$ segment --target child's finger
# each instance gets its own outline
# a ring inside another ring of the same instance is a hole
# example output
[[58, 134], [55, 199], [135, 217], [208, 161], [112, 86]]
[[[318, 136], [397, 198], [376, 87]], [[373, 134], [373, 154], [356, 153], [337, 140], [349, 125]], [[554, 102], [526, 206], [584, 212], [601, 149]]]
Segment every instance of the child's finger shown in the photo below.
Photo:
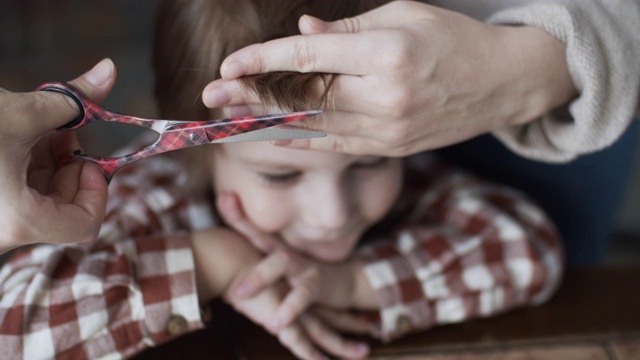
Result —
[[230, 193], [220, 192], [217, 196], [216, 202], [219, 213], [227, 223], [231, 227], [239, 233], [247, 238], [256, 248], [265, 253], [270, 252], [278, 246], [278, 242], [274, 237], [259, 230], [248, 220], [243, 210], [237, 195]]
[[372, 334], [371, 323], [366, 320], [364, 316], [357, 314], [353, 314], [345, 310], [338, 310], [329, 308], [322, 306], [317, 306], [313, 308], [312, 313], [329, 325], [333, 328], [341, 331], [356, 334], [371, 335], [376, 336]]
[[301, 359], [316, 360], [327, 360], [329, 359], [325, 356], [316, 348], [307, 335], [297, 323], [289, 326], [280, 331], [277, 336], [279, 341], [293, 353], [297, 357]]
[[277, 250], [267, 256], [247, 274], [239, 281], [234, 290], [235, 295], [240, 299], [252, 297], [281, 278], [285, 275], [288, 267], [288, 257], [284, 251]]
[[317, 288], [310, 282], [304, 282], [299, 285], [294, 286], [284, 299], [270, 322], [270, 325], [274, 331], [277, 331], [290, 323], [306, 310], [317, 297]]
[[358, 359], [366, 357], [369, 352], [369, 345], [363, 342], [348, 340], [328, 327], [315, 317], [310, 315], [306, 315], [301, 317], [300, 321], [306, 333], [319, 347], [328, 352], [341, 358]]

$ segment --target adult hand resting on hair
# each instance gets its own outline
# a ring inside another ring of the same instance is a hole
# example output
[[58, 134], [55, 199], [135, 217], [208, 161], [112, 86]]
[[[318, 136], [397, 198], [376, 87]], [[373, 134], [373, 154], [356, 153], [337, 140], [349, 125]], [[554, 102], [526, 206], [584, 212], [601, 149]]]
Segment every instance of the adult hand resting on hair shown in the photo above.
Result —
[[[74, 133], [52, 131], [78, 116], [77, 105], [62, 94], [40, 91], [25, 93], [13, 93], [3, 89], [0, 93], [0, 119], [2, 126], [0, 133], [0, 230], [0, 254], [19, 246], [35, 243], [72, 243], [88, 241], [96, 238], [104, 217], [107, 197], [107, 183], [98, 168], [89, 163], [75, 162], [59, 167], [58, 163], [61, 157], [80, 147]], [[103, 60], [87, 73], [70, 82], [96, 103], [102, 101], [111, 89], [116, 77], [114, 65], [110, 60]]]
[[328, 138], [279, 142], [290, 147], [337, 151], [355, 154], [376, 154], [390, 156], [402, 156], [459, 142], [493, 130], [524, 124], [567, 102], [577, 94], [567, 69], [564, 44], [545, 32], [532, 27], [491, 26], [458, 13], [412, 1], [396, 1], [359, 16], [328, 23], [309, 16], [300, 18], [299, 27], [303, 35], [279, 39], [246, 47], [228, 57], [221, 66], [222, 78], [211, 83], [204, 89], [203, 100], [207, 107], [224, 107], [228, 116], [260, 111], [258, 96], [243, 88], [237, 80], [241, 76], [274, 71], [338, 73], [324, 116], [304, 121], [304, 126], [327, 132]]

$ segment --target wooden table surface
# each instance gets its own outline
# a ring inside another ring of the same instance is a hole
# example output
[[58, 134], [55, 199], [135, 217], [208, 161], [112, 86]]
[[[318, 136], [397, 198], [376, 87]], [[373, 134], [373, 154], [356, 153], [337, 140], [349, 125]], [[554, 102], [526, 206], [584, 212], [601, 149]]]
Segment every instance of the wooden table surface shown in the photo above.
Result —
[[[640, 267], [608, 267], [602, 268], [569, 269], [566, 274], [563, 284], [557, 293], [549, 302], [534, 308], [516, 310], [496, 317], [437, 327], [387, 344], [373, 343], [372, 359], [430, 360], [541, 359], [562, 359], [625, 360], [640, 359]], [[189, 334], [170, 343], [146, 351], [138, 356], [137, 360], [162, 359], [294, 359], [270, 334], [224, 307], [214, 326]]]

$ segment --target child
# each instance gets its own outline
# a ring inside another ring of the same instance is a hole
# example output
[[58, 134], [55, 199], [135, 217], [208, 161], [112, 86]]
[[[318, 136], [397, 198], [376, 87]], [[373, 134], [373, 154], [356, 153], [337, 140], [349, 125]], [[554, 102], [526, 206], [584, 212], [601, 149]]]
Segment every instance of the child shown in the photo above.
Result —
[[[221, 295], [243, 313], [278, 336], [279, 340], [301, 359], [323, 358], [320, 349], [341, 357], [364, 357], [369, 349], [357, 342], [341, 342], [337, 331], [365, 332], [386, 340], [436, 325], [496, 314], [520, 306], [539, 304], [548, 298], [559, 283], [562, 268], [561, 249], [552, 226], [535, 206], [513, 191], [482, 182], [423, 155], [408, 159], [345, 155], [278, 148], [265, 142], [208, 146], [143, 160], [120, 171], [111, 182], [108, 214], [97, 241], [79, 245], [41, 245], [22, 250], [0, 271], [0, 345], [10, 354], [27, 358], [67, 357], [72, 358], [126, 357], [203, 326], [199, 306]], [[193, 102], [204, 85], [219, 75], [205, 76], [228, 54], [241, 46], [295, 33], [297, 18], [305, 12], [328, 20], [351, 16], [379, 5], [381, 1], [281, 0], [187, 1], [173, 0], [159, 3], [154, 51], [156, 91], [162, 118], [203, 119], [221, 115]], [[331, 77], [280, 74], [251, 80], [246, 84], [268, 89], [278, 107], [297, 107], [296, 100], [303, 103], [305, 91], [320, 91], [323, 78], [330, 87]], [[231, 228], [215, 225], [214, 198]], [[264, 257], [245, 238], [269, 253]], [[351, 313], [367, 314], [366, 320]]]

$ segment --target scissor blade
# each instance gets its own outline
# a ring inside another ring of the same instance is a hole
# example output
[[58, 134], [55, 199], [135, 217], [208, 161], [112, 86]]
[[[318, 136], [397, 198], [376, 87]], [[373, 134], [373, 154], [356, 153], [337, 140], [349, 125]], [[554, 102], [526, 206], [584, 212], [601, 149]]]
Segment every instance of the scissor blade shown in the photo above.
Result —
[[306, 130], [290, 126], [282, 125], [281, 126], [263, 129], [219, 139], [211, 142], [212, 143], [250, 142], [251, 141], [265, 141], [287, 139], [293, 139], [314, 138], [325, 137], [327, 134], [323, 132], [317, 131]]
[[[318, 115], [322, 111], [315, 110], [311, 111], [297, 112], [285, 114], [278, 114], [232, 118], [209, 122], [201, 128], [206, 134], [209, 143], [213, 143], [233, 137], [233, 141], [246, 141], [269, 140], [275, 137], [275, 139], [296, 138], [295, 133], [289, 133], [288, 138], [283, 134], [274, 133], [271, 137], [263, 134], [254, 135], [250, 134], [256, 132], [274, 127], [280, 127], [291, 122], [301, 120], [309, 117]], [[249, 140], [238, 140], [239, 135], [243, 138]]]

